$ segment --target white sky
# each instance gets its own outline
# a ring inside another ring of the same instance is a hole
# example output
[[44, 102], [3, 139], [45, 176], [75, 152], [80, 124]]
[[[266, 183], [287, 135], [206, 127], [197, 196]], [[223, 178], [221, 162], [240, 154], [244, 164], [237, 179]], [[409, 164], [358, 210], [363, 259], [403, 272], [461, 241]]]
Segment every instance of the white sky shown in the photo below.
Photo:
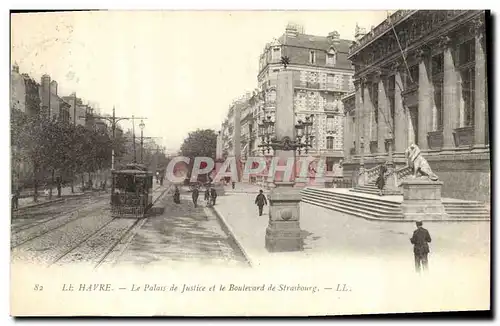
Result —
[[[170, 150], [177, 150], [189, 131], [199, 128], [219, 128], [232, 100], [257, 87], [258, 59], [266, 43], [282, 34], [288, 21], [303, 24], [306, 34], [325, 35], [336, 29], [342, 39], [354, 39], [354, 31], [356, 23], [368, 30], [386, 18], [387, 11], [252, 11], [217, 12], [199, 11], [110, 11], [102, 12], [51, 13], [11, 15], [11, 60], [19, 64], [21, 73], [26, 72], [39, 81], [42, 74], [47, 73], [59, 83], [59, 96], [65, 96], [74, 91], [84, 100], [99, 104], [101, 113], [111, 113], [114, 104], [118, 116], [146, 116], [144, 136], [163, 137], [160, 142]], [[131, 127], [131, 123], [125, 122], [121, 125], [126, 129]]]

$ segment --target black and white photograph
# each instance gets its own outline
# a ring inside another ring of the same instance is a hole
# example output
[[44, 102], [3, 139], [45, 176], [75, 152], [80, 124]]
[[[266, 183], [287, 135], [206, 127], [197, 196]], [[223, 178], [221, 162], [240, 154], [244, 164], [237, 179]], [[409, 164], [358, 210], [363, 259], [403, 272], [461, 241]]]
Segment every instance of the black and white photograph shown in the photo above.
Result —
[[134, 10], [10, 11], [10, 295], [12, 316], [320, 316], [490, 310], [491, 197], [490, 108], [488, 102], [492, 39], [490, 11], [486, 10], [224, 10]]

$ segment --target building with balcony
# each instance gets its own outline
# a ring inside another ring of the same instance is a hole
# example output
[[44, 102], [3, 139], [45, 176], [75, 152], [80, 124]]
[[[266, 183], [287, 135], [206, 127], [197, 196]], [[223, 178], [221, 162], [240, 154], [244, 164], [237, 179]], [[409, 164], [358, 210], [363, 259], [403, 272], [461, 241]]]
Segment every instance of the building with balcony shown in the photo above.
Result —
[[[355, 92], [344, 98], [344, 105], [346, 114], [344, 144], [344, 175], [355, 175], [362, 154], [366, 169], [372, 168], [387, 160], [387, 139], [393, 143], [396, 170], [406, 164], [404, 153], [411, 143], [418, 145], [433, 170], [444, 183], [443, 197], [489, 201], [490, 193], [490, 163], [486, 55], [487, 37], [485, 26], [486, 15], [484, 11], [470, 10], [401, 10], [394, 13], [367, 34], [359, 36], [349, 49], [349, 58], [355, 67]], [[363, 34], [359, 28], [356, 34]], [[404, 44], [404, 52], [399, 46]]]
[[353, 79], [354, 70], [348, 58], [349, 47], [353, 40], [340, 39], [339, 32], [333, 31], [327, 36], [317, 36], [305, 34], [301, 26], [289, 24], [283, 35], [266, 45], [260, 57], [260, 70], [258, 76], [258, 84], [262, 101], [261, 105], [262, 109], [256, 116], [260, 122], [264, 116], [274, 116], [276, 105], [276, 85], [279, 73], [284, 68], [280, 61], [282, 57], [287, 56], [290, 62], [286, 69], [293, 72], [294, 86], [294, 103], [290, 113], [295, 115], [297, 120], [313, 114], [313, 143], [308, 155], [326, 160], [326, 175], [342, 175], [340, 162], [344, 155], [343, 148], [344, 117], [342, 97], [354, 90]]

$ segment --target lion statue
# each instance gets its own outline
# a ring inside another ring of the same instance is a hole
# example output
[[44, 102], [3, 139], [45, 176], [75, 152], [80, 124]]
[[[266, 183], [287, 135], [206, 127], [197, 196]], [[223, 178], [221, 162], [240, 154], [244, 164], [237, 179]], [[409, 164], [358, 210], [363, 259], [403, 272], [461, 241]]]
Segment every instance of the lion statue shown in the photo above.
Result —
[[428, 162], [422, 155], [420, 150], [418, 146], [413, 144], [406, 149], [405, 154], [407, 161], [408, 166], [412, 169], [414, 174], [413, 177], [415, 178], [420, 175], [427, 177], [433, 181], [438, 181], [438, 175], [434, 174], [430, 167]]

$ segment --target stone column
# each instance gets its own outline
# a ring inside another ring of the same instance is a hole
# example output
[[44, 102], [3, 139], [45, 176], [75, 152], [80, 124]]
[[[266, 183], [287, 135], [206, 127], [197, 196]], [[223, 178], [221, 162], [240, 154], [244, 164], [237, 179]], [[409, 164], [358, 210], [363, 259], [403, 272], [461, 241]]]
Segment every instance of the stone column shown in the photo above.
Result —
[[360, 138], [363, 132], [362, 120], [361, 119], [363, 110], [362, 93], [362, 85], [360, 79], [354, 79], [355, 91], [355, 121], [354, 127], [355, 139], [356, 144], [355, 149], [356, 154], [360, 155]]
[[431, 101], [432, 97], [431, 90], [432, 90], [428, 72], [429, 65], [428, 64], [429, 60], [428, 53], [421, 49], [417, 54], [417, 58], [419, 62], [419, 75], [418, 98], [418, 145], [421, 150], [427, 150], [429, 147], [427, 137], [428, 133], [431, 129], [432, 109]]
[[371, 84], [365, 79], [363, 86], [364, 102], [362, 115], [364, 136], [365, 143], [364, 150], [365, 154], [370, 154], [370, 150], [371, 134], [372, 125], [373, 105], [370, 96], [370, 88]]
[[390, 117], [389, 103], [386, 92], [385, 84], [386, 82], [386, 75], [379, 72], [377, 76], [378, 88], [378, 128], [377, 135], [378, 153], [385, 156], [385, 141], [388, 134], [388, 124], [390, 120], [391, 116]]
[[346, 110], [345, 109], [344, 124], [343, 141], [344, 155], [344, 159], [346, 159], [351, 156], [350, 155], [350, 149], [352, 145], [352, 137], [353, 137], [351, 129], [351, 119], [350, 112], [351, 108], [350, 108]]
[[394, 116], [395, 120], [393, 124], [394, 128], [395, 150], [396, 155], [404, 153], [404, 152], [408, 146], [407, 141], [406, 128], [407, 130], [407, 121], [405, 109], [403, 103], [403, 98], [401, 94], [402, 88], [403, 86], [401, 74], [399, 71], [399, 66], [395, 65], [394, 67], [395, 71], [395, 83], [394, 98], [395, 96], [394, 104], [394, 108], [395, 112]]
[[451, 46], [451, 39], [445, 36], [441, 40], [441, 45], [444, 49], [443, 53], [444, 59], [444, 84], [443, 91], [444, 89], [443, 121], [443, 151], [455, 148], [453, 135], [453, 131], [456, 127], [459, 119], [459, 110], [456, 93], [457, 83], [457, 77], [455, 69], [454, 56], [453, 50]]
[[474, 110], [474, 150], [484, 149], [486, 141], [486, 134], [485, 132], [488, 127], [486, 124], [486, 116], [488, 113], [485, 101], [487, 97], [486, 78], [486, 61], [484, 47], [485, 49], [484, 21], [478, 19], [475, 23], [475, 80], [474, 91], [475, 97]]
[[[303, 250], [303, 244], [299, 220], [300, 214], [299, 206], [301, 199], [300, 189], [294, 188], [295, 173], [292, 171], [292, 178], [291, 182], [283, 181], [275, 181], [275, 186], [269, 194], [270, 209], [269, 207], [269, 223], [266, 230], [265, 243], [266, 249], [271, 252], [294, 251]], [[293, 96], [294, 92], [293, 83], [293, 71], [285, 70], [281, 70], [278, 75], [276, 115], [275, 122], [275, 135], [278, 141], [282, 141], [287, 137], [294, 141], [295, 133], [295, 121], [293, 103]], [[288, 158], [295, 160], [295, 152], [292, 150], [287, 150], [277, 147], [274, 152], [274, 156], [285, 164]]]

